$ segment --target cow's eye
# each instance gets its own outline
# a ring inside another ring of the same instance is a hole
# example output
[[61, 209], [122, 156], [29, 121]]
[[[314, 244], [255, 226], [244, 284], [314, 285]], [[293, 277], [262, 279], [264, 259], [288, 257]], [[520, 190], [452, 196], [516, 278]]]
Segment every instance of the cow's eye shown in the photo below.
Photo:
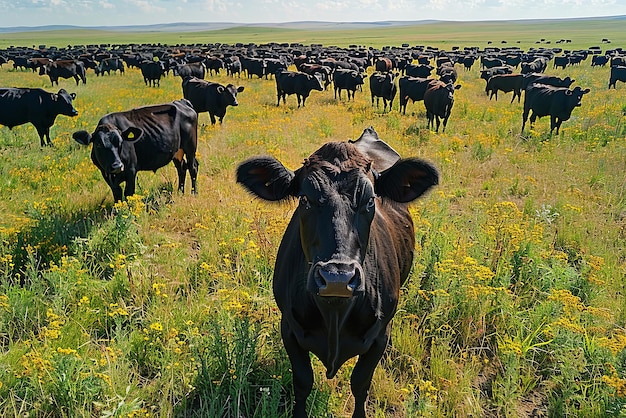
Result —
[[304, 207], [305, 209], [309, 209], [311, 208], [311, 204], [309, 200], [306, 196], [303, 195], [299, 197], [299, 201], [300, 205]]
[[368, 213], [369, 212], [375, 208], [375, 197], [372, 196], [369, 200], [366, 205], [366, 209]]

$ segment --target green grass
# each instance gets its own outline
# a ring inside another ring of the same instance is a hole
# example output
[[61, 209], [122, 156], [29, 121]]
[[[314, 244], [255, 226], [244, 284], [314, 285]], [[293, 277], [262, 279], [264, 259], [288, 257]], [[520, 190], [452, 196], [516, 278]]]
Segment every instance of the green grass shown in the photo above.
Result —
[[[253, 199], [234, 182], [235, 165], [252, 155], [271, 153], [293, 170], [325, 141], [355, 139], [370, 125], [403, 156], [419, 156], [434, 162], [442, 173], [439, 187], [411, 207], [417, 240], [415, 264], [393, 326], [393, 346], [376, 372], [368, 407], [371, 417], [531, 416], [533, 409], [550, 416], [618, 417], [626, 413], [626, 345], [623, 278], [626, 271], [624, 171], [626, 167], [625, 84], [608, 91], [608, 68], [591, 68], [588, 61], [577, 67], [547, 72], [570, 77], [591, 90], [558, 135], [549, 136], [549, 120], [542, 118], [521, 137], [522, 104], [508, 104], [510, 93], [489, 102], [477, 68], [459, 72], [461, 87], [445, 134], [427, 130], [423, 103], [409, 104], [406, 117], [395, 108], [389, 115], [371, 107], [367, 84], [353, 102], [336, 102], [331, 91], [312, 93], [305, 108], [297, 110], [295, 96], [277, 108], [274, 81], [238, 78], [233, 82], [245, 86], [237, 108], [229, 108], [223, 126], [210, 126], [207, 114], [200, 115], [198, 196], [177, 194], [174, 166], [138, 174], [138, 197], [114, 206], [110, 190], [90, 161], [89, 150], [71, 139], [74, 130], [91, 130], [104, 113], [181, 98], [180, 79], [169, 76], [156, 88], [145, 87], [137, 69], [121, 76], [96, 77], [89, 71], [87, 86], [61, 79], [60, 86], [77, 93], [78, 118], [59, 117], [52, 131], [54, 148], [41, 148], [33, 126], [0, 127], [0, 405], [1, 416], [63, 417], [212, 416], [287, 417], [292, 400], [290, 367], [279, 336], [278, 315], [270, 291], [276, 249], [293, 208], [290, 204], [273, 205]], [[623, 46], [623, 31], [612, 32], [611, 23], [559, 23], [542, 30], [528, 21], [512, 31], [512, 25], [444, 23], [419, 27], [420, 34], [395, 28], [346, 33], [331, 31], [295, 37], [293, 31], [233, 30], [207, 34], [204, 41], [286, 41], [369, 44], [429, 43], [445, 48], [526, 36], [521, 48], [533, 47], [536, 37], [572, 38], [572, 47], [596, 45], [604, 36]], [[309, 405], [310, 416], [350, 416], [349, 376], [353, 363], [345, 364], [335, 379], [326, 380], [322, 364], [314, 358], [315, 386]], [[108, 39], [63, 33], [23, 35], [24, 44], [110, 42], [142, 36], [164, 41], [193, 34], [116, 34]], [[50, 88], [49, 79], [5, 67], [0, 70], [0, 85]], [[234, 80], [221, 75], [212, 79], [226, 83]]]

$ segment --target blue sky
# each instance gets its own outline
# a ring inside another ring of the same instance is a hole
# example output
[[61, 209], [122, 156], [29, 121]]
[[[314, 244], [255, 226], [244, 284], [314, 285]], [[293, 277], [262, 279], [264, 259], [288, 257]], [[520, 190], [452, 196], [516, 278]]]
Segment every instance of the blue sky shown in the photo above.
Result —
[[273, 23], [314, 20], [337, 22], [434, 19], [443, 20], [483, 20], [538, 19], [582, 17], [626, 15], [626, 0], [255, 0], [28, 0], [0, 0], [0, 27], [33, 26], [56, 24], [66, 25], [99, 26], [139, 25], [180, 22], [210, 22]]

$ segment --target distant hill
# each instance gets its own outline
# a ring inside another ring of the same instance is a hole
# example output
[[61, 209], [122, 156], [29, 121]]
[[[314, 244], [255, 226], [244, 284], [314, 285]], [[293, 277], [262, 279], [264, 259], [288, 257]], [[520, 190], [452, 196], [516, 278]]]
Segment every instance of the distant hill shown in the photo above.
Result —
[[361, 29], [371, 27], [409, 26], [413, 25], [435, 23], [437, 20], [424, 20], [420, 21], [391, 21], [369, 22], [334, 22], [308, 21], [277, 23], [246, 23], [224, 22], [182, 22], [146, 25], [118, 26], [97, 26], [89, 27], [70, 25], [60, 25], [5, 27], [0, 27], [0, 33], [36, 32], [41, 31], [86, 29], [110, 31], [133, 32], [197, 32], [226, 29], [234, 27], [259, 27], [318, 30], [329, 29], [337, 30], [337, 28], [348, 29]]

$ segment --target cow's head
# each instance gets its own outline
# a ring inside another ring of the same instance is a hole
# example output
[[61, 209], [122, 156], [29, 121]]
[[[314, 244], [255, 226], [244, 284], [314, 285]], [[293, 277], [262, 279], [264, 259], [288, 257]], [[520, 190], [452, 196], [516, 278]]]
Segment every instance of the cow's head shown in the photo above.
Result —
[[244, 91], [244, 86], [235, 87], [233, 84], [229, 84], [225, 87], [221, 85], [217, 87], [217, 92], [221, 95], [223, 99], [223, 103], [227, 105], [234, 106], [238, 106], [237, 98], [237, 94]]
[[55, 108], [60, 114], [73, 117], [78, 115], [78, 111], [74, 107], [72, 102], [76, 97], [76, 93], [69, 93], [64, 89], [60, 89], [57, 94], [52, 94], [52, 101], [56, 104]]
[[324, 89], [322, 82], [322, 78], [321, 75], [316, 73], [317, 74], [311, 75], [307, 74], [307, 77], [309, 86], [312, 90], [323, 91]]
[[589, 93], [590, 89], [588, 88], [583, 90], [581, 87], [577, 87], [572, 90], [568, 89], [565, 93], [570, 99], [570, 103], [574, 104], [574, 107], [578, 107], [581, 106], [581, 102], [583, 95]]
[[255, 195], [268, 201], [278, 201], [288, 198], [297, 198], [299, 202], [294, 217], [298, 218], [302, 250], [310, 267], [305, 288], [313, 294], [322, 297], [348, 298], [365, 290], [363, 265], [368, 246], [371, 226], [380, 205], [411, 202], [438, 183], [438, 172], [431, 164], [416, 158], [401, 159], [395, 151], [379, 138], [373, 128], [367, 128], [359, 139], [353, 142], [335, 142], [327, 143], [305, 160], [303, 166], [293, 173], [272, 157], [257, 157], [244, 162], [237, 168], [237, 181]]
[[139, 140], [144, 131], [139, 128], [131, 127], [122, 132], [118, 127], [108, 124], [99, 125], [93, 134], [90, 134], [86, 131], [78, 131], [73, 134], [73, 138], [80, 144], [85, 145], [93, 144], [92, 153], [92, 157], [100, 169], [107, 174], [117, 174], [124, 171], [123, 150], [125, 144], [131, 144]]

